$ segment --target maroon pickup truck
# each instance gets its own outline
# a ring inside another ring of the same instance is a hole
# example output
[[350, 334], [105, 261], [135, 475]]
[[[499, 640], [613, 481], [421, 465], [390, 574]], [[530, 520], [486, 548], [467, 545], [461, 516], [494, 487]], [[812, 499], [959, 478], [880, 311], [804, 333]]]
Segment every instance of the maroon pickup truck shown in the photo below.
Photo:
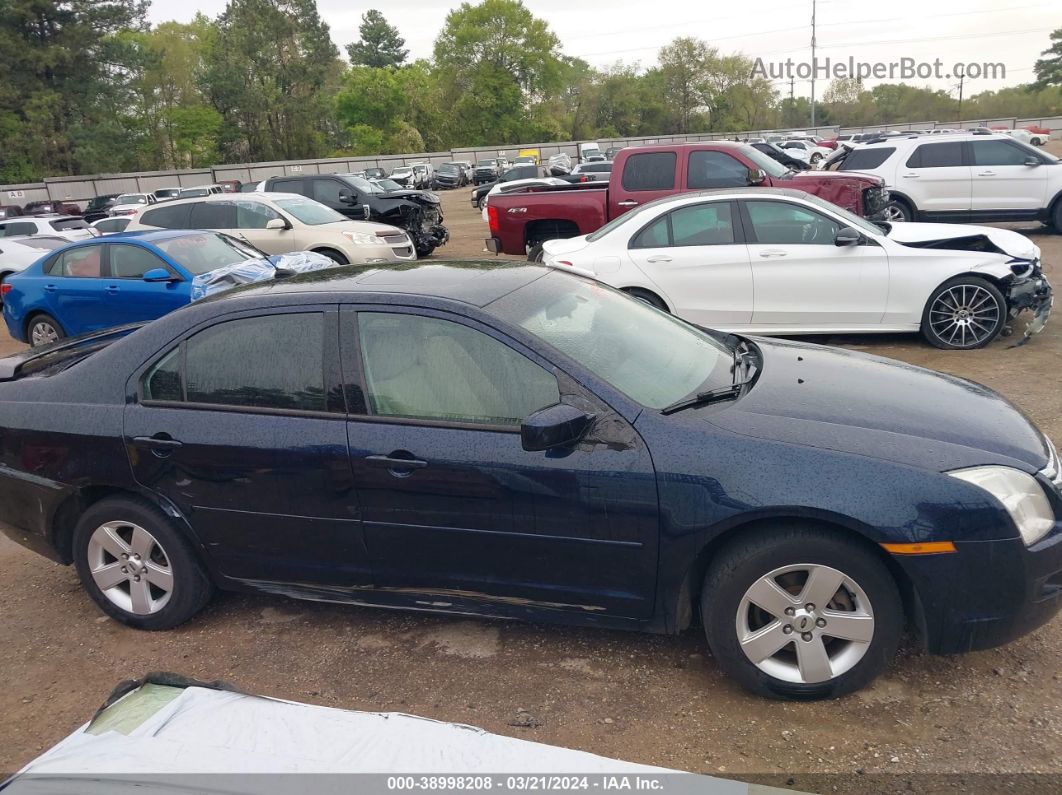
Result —
[[888, 193], [879, 177], [848, 172], [792, 171], [747, 144], [721, 141], [700, 143], [623, 148], [616, 156], [607, 189], [599, 181], [556, 188], [537, 188], [490, 196], [487, 209], [491, 237], [486, 240], [487, 248], [495, 253], [526, 254], [534, 260], [542, 243], [551, 239], [568, 238], [590, 233], [638, 205], [678, 193], [709, 189], [753, 186], [797, 188], [838, 205], [858, 215], [873, 218], [882, 213], [888, 201]]

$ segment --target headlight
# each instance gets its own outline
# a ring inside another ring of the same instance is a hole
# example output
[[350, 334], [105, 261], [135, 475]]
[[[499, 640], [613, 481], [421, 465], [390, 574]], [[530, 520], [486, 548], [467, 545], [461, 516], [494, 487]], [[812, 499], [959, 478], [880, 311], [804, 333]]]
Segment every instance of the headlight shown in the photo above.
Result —
[[350, 240], [354, 245], [377, 245], [382, 242], [375, 234], [351, 231], [343, 231], [342, 234]]
[[1015, 523], [1026, 545], [1030, 546], [1042, 538], [1053, 528], [1055, 520], [1053, 509], [1040, 483], [1031, 475], [1009, 467], [997, 466], [986, 466], [948, 472], [950, 476], [963, 480], [979, 487], [991, 494], [1002, 503]]

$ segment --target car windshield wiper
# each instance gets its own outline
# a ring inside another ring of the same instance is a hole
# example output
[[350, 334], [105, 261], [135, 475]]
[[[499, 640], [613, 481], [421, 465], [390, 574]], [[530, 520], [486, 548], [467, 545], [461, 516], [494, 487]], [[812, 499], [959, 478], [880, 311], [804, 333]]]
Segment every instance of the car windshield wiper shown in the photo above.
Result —
[[728, 386], [700, 392], [693, 396], [673, 403], [661, 409], [661, 414], [666, 415], [672, 414], [685, 409], [729, 399], [736, 398], [741, 394], [742, 389], [750, 383], [751, 379], [744, 381], [740, 381]]

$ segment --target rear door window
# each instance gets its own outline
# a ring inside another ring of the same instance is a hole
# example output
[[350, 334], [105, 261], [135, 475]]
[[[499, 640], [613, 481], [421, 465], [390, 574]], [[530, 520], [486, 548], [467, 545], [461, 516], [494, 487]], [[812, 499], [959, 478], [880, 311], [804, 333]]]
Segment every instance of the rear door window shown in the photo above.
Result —
[[672, 239], [672, 246], [696, 246], [733, 244], [736, 240], [733, 217], [733, 208], [731, 202], [715, 202], [706, 204], [687, 206], [674, 210], [670, 215]]
[[673, 152], [650, 152], [630, 156], [625, 163], [622, 176], [622, 187], [630, 192], [641, 191], [669, 190], [675, 188], [675, 175], [677, 160], [677, 154]]
[[287, 178], [285, 179], [278, 179], [272, 182], [269, 186], [270, 192], [278, 192], [293, 193], [303, 195], [306, 193], [303, 187], [303, 178]]
[[233, 229], [237, 227], [236, 212], [236, 205], [231, 202], [205, 202], [193, 203], [190, 218], [190, 227], [198, 229]]
[[102, 274], [102, 261], [103, 245], [89, 245], [75, 248], [61, 253], [52, 264], [49, 273], [53, 275], [78, 278], [100, 278]]
[[963, 146], [960, 141], [922, 144], [918, 146], [906, 163], [907, 168], [923, 168], [963, 166]]
[[144, 399], [176, 401], [224, 406], [306, 411], [326, 411], [324, 380], [324, 315], [320, 312], [299, 312], [237, 319], [216, 324], [192, 336], [149, 369], [142, 383]]
[[664, 215], [640, 231], [631, 241], [630, 247], [636, 249], [668, 247], [670, 244], [670, 233], [668, 216]]

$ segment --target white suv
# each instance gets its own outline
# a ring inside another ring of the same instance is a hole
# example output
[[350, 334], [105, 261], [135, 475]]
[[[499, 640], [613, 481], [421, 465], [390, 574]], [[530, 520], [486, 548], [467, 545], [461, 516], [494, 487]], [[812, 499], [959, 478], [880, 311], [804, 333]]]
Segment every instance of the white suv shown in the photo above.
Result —
[[892, 200], [886, 212], [886, 220], [906, 220], [968, 222], [1039, 220], [1062, 232], [1062, 163], [1055, 156], [1006, 135], [998, 134], [960, 133], [948, 135], [899, 137], [844, 148], [829, 159], [828, 169], [870, 173], [884, 178]]

